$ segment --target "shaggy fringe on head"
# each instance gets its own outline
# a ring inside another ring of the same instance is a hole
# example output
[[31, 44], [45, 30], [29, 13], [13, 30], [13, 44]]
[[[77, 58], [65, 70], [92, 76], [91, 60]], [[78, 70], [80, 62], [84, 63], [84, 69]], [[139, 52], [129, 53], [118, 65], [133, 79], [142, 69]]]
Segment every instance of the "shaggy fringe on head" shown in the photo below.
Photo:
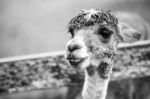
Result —
[[82, 11], [76, 16], [72, 19], [71, 20], [68, 25], [68, 32], [73, 32], [74, 30], [78, 30], [82, 28], [84, 26], [93, 26], [95, 23], [100, 24], [104, 22], [106, 22], [107, 25], [112, 27], [116, 29], [117, 31], [117, 26], [118, 22], [117, 18], [111, 14], [110, 10], [106, 11], [101, 10], [97, 9], [89, 9], [91, 10], [86, 10]]

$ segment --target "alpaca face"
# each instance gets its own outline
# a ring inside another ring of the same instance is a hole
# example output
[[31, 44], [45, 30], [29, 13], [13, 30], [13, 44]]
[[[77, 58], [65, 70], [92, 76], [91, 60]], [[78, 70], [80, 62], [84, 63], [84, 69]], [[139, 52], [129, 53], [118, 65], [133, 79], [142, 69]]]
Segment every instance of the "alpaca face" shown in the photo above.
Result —
[[92, 65], [92, 67], [95, 66], [98, 68], [99, 65], [103, 62], [110, 64], [114, 56], [117, 49], [117, 32], [117, 28], [115, 25], [117, 24], [117, 20], [107, 12], [103, 12], [103, 10], [101, 13], [96, 10], [91, 10], [86, 12], [85, 12], [71, 20], [69, 28], [69, 32], [71, 33], [72, 38], [68, 41], [67, 46], [67, 59], [68, 59], [70, 64], [75, 67], [86, 68]]
[[[105, 74], [106, 73], [108, 74], [109, 71], [111, 71], [112, 63], [113, 65], [114, 56], [116, 55], [118, 42], [120, 40], [124, 41], [126, 40], [128, 41], [134, 39], [132, 40], [136, 40], [139, 39], [140, 35], [129, 27], [125, 29], [121, 28], [122, 25], [119, 25], [118, 22], [117, 18], [113, 15], [112, 15], [110, 11], [108, 11], [89, 9], [91, 10], [87, 10], [83, 11], [73, 18], [69, 23], [68, 27], [68, 31], [71, 35], [71, 39], [68, 41], [67, 46], [67, 58], [72, 66], [87, 69], [90, 67], [89, 72], [90, 70], [93, 71], [100, 71], [99, 73]], [[91, 72], [89, 73], [92, 74]]]
[[101, 64], [102, 62], [103, 61], [108, 62], [108, 58], [110, 62], [113, 58], [117, 49], [116, 50], [117, 45], [117, 41], [115, 33], [116, 32], [115, 30], [111, 28], [106, 26], [106, 25], [102, 23], [101, 25], [96, 24], [92, 26], [84, 27], [71, 33], [72, 34], [72, 38], [68, 41], [67, 46], [67, 53], [68, 59], [71, 65], [74, 66], [84, 68], [91, 66], [89, 65], [97, 66]]

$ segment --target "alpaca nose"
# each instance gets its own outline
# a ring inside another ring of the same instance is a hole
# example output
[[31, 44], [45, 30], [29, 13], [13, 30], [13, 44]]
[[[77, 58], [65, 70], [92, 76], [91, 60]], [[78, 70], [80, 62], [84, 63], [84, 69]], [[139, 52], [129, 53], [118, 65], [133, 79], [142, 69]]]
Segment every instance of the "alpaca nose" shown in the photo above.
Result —
[[74, 51], [82, 48], [82, 45], [78, 43], [72, 43], [68, 45], [68, 51], [73, 52]]

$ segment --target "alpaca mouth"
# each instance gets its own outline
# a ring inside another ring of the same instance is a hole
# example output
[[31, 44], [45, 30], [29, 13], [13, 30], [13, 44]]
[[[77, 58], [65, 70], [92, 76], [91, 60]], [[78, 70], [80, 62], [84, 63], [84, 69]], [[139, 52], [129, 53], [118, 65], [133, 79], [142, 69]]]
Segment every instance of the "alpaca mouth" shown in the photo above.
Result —
[[80, 58], [76, 59], [68, 59], [70, 64], [73, 66], [76, 66], [82, 63], [85, 59], [86, 58]]
[[68, 62], [69, 60], [70, 65], [75, 66], [73, 67], [78, 66], [82, 63], [88, 58], [86, 57], [81, 57], [83, 58], [75, 57], [67, 57]]
[[86, 56], [82, 57], [77, 54], [71, 53], [67, 54], [67, 57], [66, 57], [70, 64], [71, 65], [74, 67], [76, 67], [83, 63], [88, 57], [89, 56]]

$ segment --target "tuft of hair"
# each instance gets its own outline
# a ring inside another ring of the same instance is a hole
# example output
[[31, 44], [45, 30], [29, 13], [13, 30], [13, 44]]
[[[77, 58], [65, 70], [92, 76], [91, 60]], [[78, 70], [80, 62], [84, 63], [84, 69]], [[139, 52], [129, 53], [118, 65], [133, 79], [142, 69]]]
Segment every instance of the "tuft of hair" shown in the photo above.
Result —
[[82, 27], [89, 26], [93, 26], [95, 24], [100, 24], [104, 22], [109, 26], [114, 27], [117, 31], [117, 26], [118, 22], [117, 18], [113, 15], [112, 14], [110, 10], [106, 11], [98, 9], [91, 9], [87, 10], [82, 10], [78, 15], [71, 19], [71, 20], [68, 25], [68, 32], [73, 32], [74, 30], [78, 30], [82, 28]]

